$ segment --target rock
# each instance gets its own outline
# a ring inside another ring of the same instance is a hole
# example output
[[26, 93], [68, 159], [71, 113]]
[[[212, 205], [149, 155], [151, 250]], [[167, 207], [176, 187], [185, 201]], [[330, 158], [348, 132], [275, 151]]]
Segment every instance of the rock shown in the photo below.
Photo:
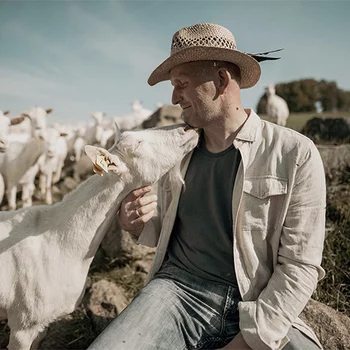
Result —
[[343, 350], [350, 349], [350, 318], [344, 314], [340, 313], [324, 304], [311, 299], [300, 316], [303, 320], [306, 323], [313, 329], [325, 350]]
[[319, 151], [324, 165], [326, 176], [331, 179], [339, 175], [346, 169], [350, 169], [350, 144], [345, 144], [341, 145], [316, 145]]
[[347, 168], [350, 168], [350, 144], [345, 144], [341, 145], [317, 145], [317, 149], [318, 149], [321, 155], [326, 174], [328, 176], [331, 178], [340, 172]]
[[134, 243], [130, 236], [126, 231], [122, 230], [117, 217], [112, 223], [104, 237], [101, 243], [101, 247], [104, 252], [106, 256], [120, 262], [126, 262], [130, 263], [135, 260], [139, 260], [148, 259], [148, 255], [151, 254], [153, 259], [155, 249], [140, 245]]
[[143, 120], [142, 126], [144, 129], [148, 128], [164, 126], [176, 124], [181, 123], [183, 123], [183, 120], [181, 116], [182, 110], [179, 106], [168, 105], [166, 104], [164, 105], [163, 105], [152, 114], [149, 118], [144, 121]]
[[324, 143], [332, 143], [336, 144], [350, 142], [350, 118], [339, 118], [315, 117], [307, 121], [301, 132], [301, 133], [305, 135], [314, 141], [314, 142], [319, 144]]
[[93, 284], [84, 298], [87, 310], [88, 310], [89, 316], [97, 333], [102, 332], [115, 317], [128, 305], [129, 301], [126, 297], [124, 289], [113, 282], [107, 281], [104, 278]]
[[109, 228], [104, 237], [101, 243], [101, 247], [103, 250], [106, 256], [117, 260], [123, 262], [130, 260], [132, 258], [133, 246], [135, 245], [130, 236], [127, 232], [123, 231], [120, 226], [117, 216]]

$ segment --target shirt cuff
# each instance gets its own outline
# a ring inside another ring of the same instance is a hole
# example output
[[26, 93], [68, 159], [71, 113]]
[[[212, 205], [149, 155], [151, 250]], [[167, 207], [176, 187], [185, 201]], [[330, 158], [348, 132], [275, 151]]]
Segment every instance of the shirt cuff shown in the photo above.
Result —
[[247, 302], [239, 302], [238, 307], [239, 311], [240, 323], [240, 331], [244, 339], [248, 346], [254, 350], [280, 350], [288, 343], [290, 339], [286, 336], [278, 340], [278, 335], [274, 334], [273, 330], [267, 328], [263, 318], [260, 320], [257, 319], [257, 302], [253, 301]]

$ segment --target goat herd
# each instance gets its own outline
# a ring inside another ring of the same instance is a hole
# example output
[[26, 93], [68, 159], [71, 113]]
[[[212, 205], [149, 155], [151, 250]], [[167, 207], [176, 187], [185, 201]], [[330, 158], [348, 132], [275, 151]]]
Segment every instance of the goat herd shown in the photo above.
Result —
[[[66, 125], [55, 123], [50, 123], [52, 109], [44, 109], [40, 107], [34, 107], [28, 111], [10, 119], [7, 112], [0, 112], [0, 205], [4, 196], [7, 200], [9, 210], [17, 209], [16, 200], [16, 195], [19, 189], [22, 189], [22, 199], [23, 207], [28, 207], [32, 205], [32, 199], [35, 188], [35, 178], [39, 178], [40, 193], [46, 204], [52, 204], [52, 185], [58, 182], [61, 178], [62, 170], [66, 160], [78, 164], [84, 153], [84, 145], [88, 144], [92, 145], [97, 144], [103, 147], [112, 146], [115, 127], [113, 121], [104, 120], [104, 113], [98, 112], [92, 114], [93, 123]], [[138, 101], [133, 102], [133, 114], [126, 118], [114, 118], [123, 130], [128, 130], [138, 125], [151, 114], [151, 111], [144, 109]], [[79, 165], [73, 166], [75, 179], [79, 181]]]

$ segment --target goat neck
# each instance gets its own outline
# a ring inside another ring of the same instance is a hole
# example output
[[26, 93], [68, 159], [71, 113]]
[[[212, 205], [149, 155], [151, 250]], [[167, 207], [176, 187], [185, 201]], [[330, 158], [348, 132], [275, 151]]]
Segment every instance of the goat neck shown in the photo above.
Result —
[[66, 236], [60, 238], [63, 249], [70, 251], [75, 255], [90, 261], [95, 254], [107, 230], [117, 214], [121, 201], [136, 185], [130, 174], [125, 175], [119, 178], [111, 174], [106, 174], [102, 177], [96, 175], [92, 176], [71, 193], [59, 204], [60, 208], [61, 216], [65, 221], [58, 223], [61, 232], [59, 236]]

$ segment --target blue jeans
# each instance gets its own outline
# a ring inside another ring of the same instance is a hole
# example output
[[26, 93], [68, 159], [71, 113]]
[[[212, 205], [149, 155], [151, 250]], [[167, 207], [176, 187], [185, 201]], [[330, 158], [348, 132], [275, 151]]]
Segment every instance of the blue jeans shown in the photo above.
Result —
[[[237, 308], [240, 297], [238, 288], [222, 284], [210, 282], [192, 275], [174, 266], [166, 264], [161, 270], [136, 296], [128, 306], [100, 335], [87, 350], [153, 350], [158, 349], [171, 350], [194, 349], [219, 349], [231, 341], [239, 331], [239, 316]], [[285, 350], [300, 349], [319, 349], [317, 345], [293, 327], [288, 334], [292, 341], [285, 346]]]

